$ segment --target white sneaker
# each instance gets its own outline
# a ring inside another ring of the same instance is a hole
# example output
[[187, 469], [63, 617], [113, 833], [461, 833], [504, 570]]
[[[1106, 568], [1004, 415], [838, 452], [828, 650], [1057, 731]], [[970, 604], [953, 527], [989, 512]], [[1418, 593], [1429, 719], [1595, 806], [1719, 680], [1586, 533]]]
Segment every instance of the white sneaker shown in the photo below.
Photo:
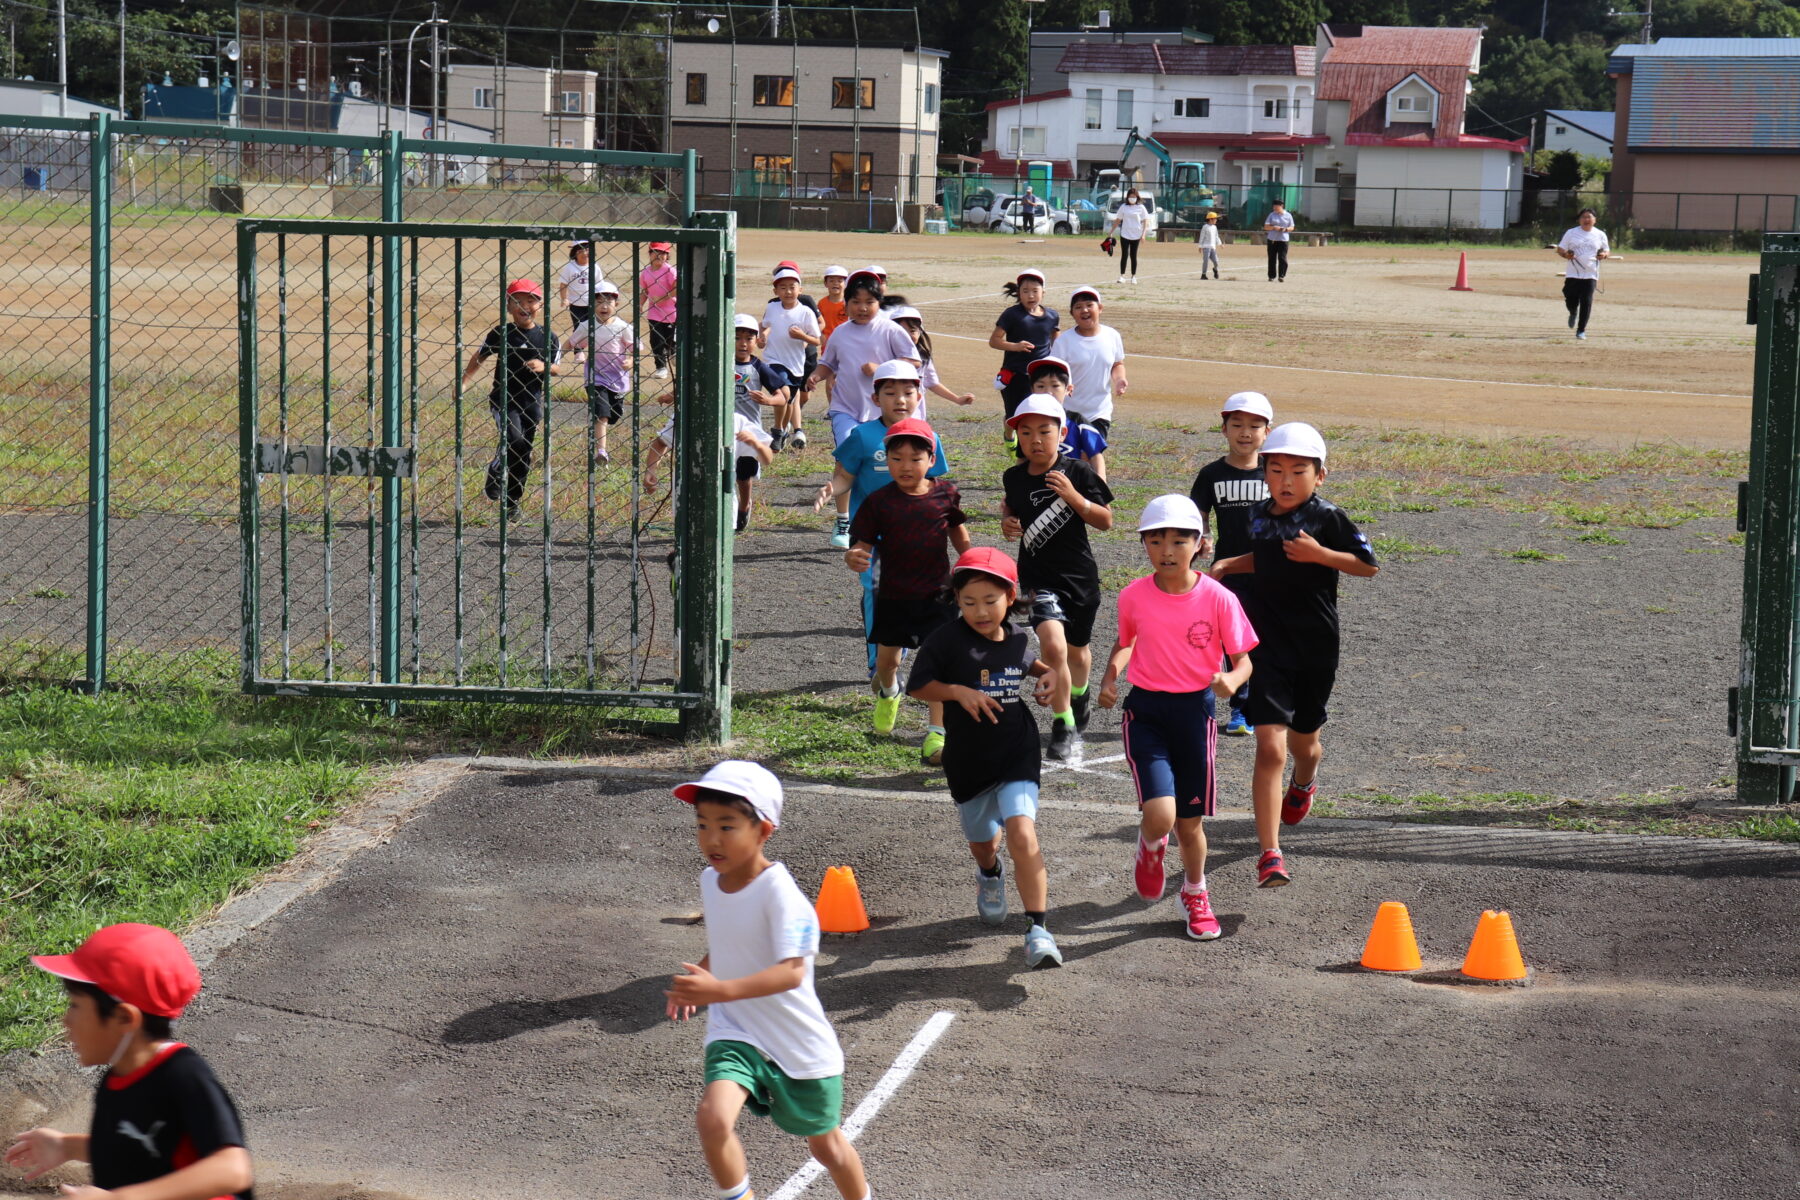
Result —
[[1126, 281], [1126, 277], [1122, 275], [1116, 280], [1120, 284], [1124, 284]]
[[1063, 956], [1054, 939], [1046, 928], [1034, 924], [1025, 936], [1025, 956], [1028, 967], [1035, 969], [1045, 966], [1060, 967], [1063, 963]]
[[652, 377], [659, 380], [665, 380], [669, 378], [669, 372], [667, 368], [663, 367], [655, 370]]
[[1138, 285], [1138, 278], [1134, 275], [1130, 277], [1130, 283], [1133, 285]]

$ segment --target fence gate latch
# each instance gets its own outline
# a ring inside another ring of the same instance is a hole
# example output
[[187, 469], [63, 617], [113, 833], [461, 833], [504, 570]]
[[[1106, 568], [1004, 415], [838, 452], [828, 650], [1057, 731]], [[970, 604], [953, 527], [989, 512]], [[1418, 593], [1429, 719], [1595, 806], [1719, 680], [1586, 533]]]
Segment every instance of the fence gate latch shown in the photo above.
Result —
[[1746, 315], [1746, 324], [1752, 326], [1758, 325], [1759, 291], [1759, 275], [1753, 272], [1748, 278], [1748, 295]]

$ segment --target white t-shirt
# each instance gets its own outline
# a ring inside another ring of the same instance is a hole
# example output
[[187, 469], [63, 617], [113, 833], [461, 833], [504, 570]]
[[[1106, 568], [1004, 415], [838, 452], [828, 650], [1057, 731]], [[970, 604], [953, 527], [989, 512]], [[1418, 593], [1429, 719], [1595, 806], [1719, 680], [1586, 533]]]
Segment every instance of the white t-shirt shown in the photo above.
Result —
[[1570, 278], [1595, 280], [1599, 279], [1598, 256], [1602, 251], [1611, 252], [1608, 237], [1597, 227], [1587, 231], [1577, 226], [1566, 231], [1559, 243], [1559, 249], [1574, 252], [1574, 257], [1566, 262], [1566, 276]]
[[803, 372], [809, 344], [788, 335], [791, 328], [798, 328], [817, 339], [822, 332], [818, 317], [806, 306], [797, 302], [792, 309], [784, 308], [780, 299], [769, 301], [761, 322], [767, 333], [767, 344], [762, 355], [765, 361], [784, 367], [796, 378]]
[[895, 359], [919, 360], [919, 353], [910, 336], [897, 322], [879, 314], [865, 325], [848, 319], [835, 329], [820, 358], [820, 364], [834, 371], [829, 412], [842, 412], [853, 416], [859, 423], [877, 418], [879, 411], [872, 398], [872, 378], [862, 372], [865, 363], [879, 364]]
[[1071, 391], [1065, 408], [1085, 421], [1100, 419], [1111, 421], [1113, 413], [1111, 374], [1113, 365], [1124, 361], [1125, 355], [1121, 335], [1111, 326], [1101, 324], [1093, 336], [1082, 335], [1075, 327], [1062, 330], [1054, 341], [1053, 354], [1068, 363], [1071, 369]]
[[[767, 445], [770, 441], [766, 432], [758, 423], [733, 410], [732, 446], [735, 457], [756, 458], [755, 452], [743, 442], [737, 440], [737, 433], [748, 431], [761, 443]], [[673, 456], [676, 446], [674, 417], [670, 417], [655, 438], [669, 448], [669, 454]], [[733, 487], [728, 490], [729, 514], [734, 524], [737, 514], [737, 489]], [[671, 461], [669, 469], [672, 477], [678, 479]]]
[[1149, 217], [1149, 210], [1141, 203], [1132, 204], [1126, 203], [1119, 206], [1112, 215], [1119, 223], [1119, 236], [1127, 240], [1141, 240], [1144, 235], [1146, 223]]
[[717, 871], [709, 867], [700, 876], [711, 973], [721, 979], [736, 979], [758, 973], [790, 957], [806, 959], [803, 981], [794, 989], [764, 997], [709, 1005], [706, 1044], [722, 1040], [745, 1042], [764, 1053], [791, 1079], [823, 1079], [843, 1074], [844, 1060], [840, 1046], [814, 989], [814, 960], [819, 950], [820, 932], [816, 913], [783, 864], [774, 862], [738, 893], [722, 892]]
[[1220, 230], [1215, 223], [1209, 222], [1202, 226], [1199, 232], [1198, 245], [1203, 248], [1209, 247], [1218, 248], [1221, 244]]
[[604, 283], [603, 273], [596, 263], [582, 265], [571, 259], [561, 269], [558, 275], [558, 283], [567, 287], [567, 304], [578, 307], [589, 307], [593, 290]]
[[1285, 242], [1290, 240], [1288, 231], [1296, 227], [1293, 215], [1287, 211], [1279, 212], [1271, 211], [1264, 220], [1264, 225], [1277, 227], [1267, 231], [1265, 236], [1267, 242]]

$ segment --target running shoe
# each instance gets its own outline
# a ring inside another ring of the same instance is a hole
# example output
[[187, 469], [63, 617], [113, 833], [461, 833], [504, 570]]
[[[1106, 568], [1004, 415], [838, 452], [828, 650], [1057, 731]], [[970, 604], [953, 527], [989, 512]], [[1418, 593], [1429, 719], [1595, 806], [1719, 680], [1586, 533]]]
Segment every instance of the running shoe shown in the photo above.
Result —
[[658, 367], [653, 374], [653, 378], [659, 380], [665, 380], [669, 378], [669, 370], [665, 367]]
[[1004, 874], [988, 876], [978, 868], [977, 873], [978, 888], [976, 901], [977, 911], [982, 921], [990, 925], [1001, 925], [1008, 915], [1008, 904]]
[[1025, 956], [1027, 965], [1032, 968], [1049, 967], [1060, 967], [1063, 963], [1062, 954], [1050, 932], [1042, 925], [1033, 925], [1025, 935]]
[[1587, 340], [1587, 335], [1585, 331], [1578, 331], [1575, 336], [1577, 340]]
[[1220, 923], [1211, 909], [1207, 891], [1192, 893], [1182, 890], [1181, 899], [1186, 911], [1186, 923], [1188, 936], [1196, 940], [1213, 940], [1221, 937], [1222, 929]]
[[1156, 902], [1162, 898], [1165, 886], [1164, 862], [1168, 838], [1164, 836], [1154, 848], [1145, 845], [1140, 834], [1134, 870], [1134, 882], [1137, 894], [1145, 902]]
[[1047, 752], [1049, 758], [1056, 761], [1066, 761], [1080, 758], [1082, 739], [1075, 727], [1059, 719], [1053, 719]]
[[1286, 866], [1283, 856], [1279, 850], [1269, 850], [1263, 852], [1258, 861], [1258, 870], [1259, 886], [1263, 888], [1279, 887], [1291, 883], [1291, 876]]
[[1077, 732], [1085, 732], [1091, 716], [1092, 704], [1092, 684], [1089, 689], [1080, 694], [1071, 697], [1071, 707], [1075, 720], [1075, 727]]
[[485, 475], [483, 491], [484, 496], [490, 501], [499, 502], [501, 495], [501, 486], [498, 473], [490, 469]]
[[850, 522], [848, 517], [837, 517], [834, 533], [830, 540], [830, 545], [836, 549], [848, 549], [851, 543], [849, 534]]
[[741, 510], [737, 515], [735, 523], [735, 532], [742, 533], [746, 531], [749, 523], [749, 512], [746, 510]]
[[1576, 327], [1577, 321], [1577, 314], [1573, 312], [1569, 313], [1567, 323], [1569, 328], [1572, 330]]
[[921, 762], [926, 765], [936, 766], [941, 765], [945, 741], [944, 734], [934, 731], [928, 731], [921, 748]]
[[1230, 717], [1222, 732], [1230, 736], [1247, 736], [1253, 732], [1254, 727], [1246, 721], [1241, 711], [1232, 710]]
[[803, 451], [807, 445], [807, 437], [803, 429], [795, 429], [792, 433], [789, 443], [789, 451]]
[[778, 429], [771, 432], [770, 437], [770, 447], [772, 453], [781, 453], [789, 436], [786, 430]]
[[604, 446], [595, 448], [593, 456], [593, 461], [596, 466], [607, 466], [610, 462], [610, 455], [608, 449]]
[[1287, 789], [1283, 797], [1281, 815], [1282, 822], [1287, 825], [1294, 825], [1299, 823], [1309, 814], [1317, 789], [1317, 783], [1315, 779], [1312, 783], [1303, 788], [1291, 785]]
[[896, 725], [901, 703], [901, 695], [897, 688], [891, 696], [878, 693], [874, 705], [873, 725], [875, 732], [886, 735], [891, 734]]

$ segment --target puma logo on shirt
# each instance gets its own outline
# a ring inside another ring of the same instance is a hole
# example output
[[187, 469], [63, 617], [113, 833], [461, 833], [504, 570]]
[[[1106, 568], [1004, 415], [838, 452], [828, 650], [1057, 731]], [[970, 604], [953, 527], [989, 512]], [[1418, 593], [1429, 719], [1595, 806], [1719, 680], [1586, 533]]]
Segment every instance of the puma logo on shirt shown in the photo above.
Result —
[[1253, 479], [1220, 479], [1213, 482], [1214, 501], [1217, 506], [1231, 503], [1253, 503], [1267, 498], [1268, 494], [1266, 482], [1261, 478]]
[[1061, 497], [1057, 497], [1050, 505], [1041, 512], [1023, 532], [1023, 547], [1027, 550], [1035, 550], [1040, 548], [1073, 517], [1073, 511]]
[[154, 1141], [155, 1136], [165, 1127], [166, 1122], [160, 1121], [154, 1123], [148, 1132], [141, 1131], [131, 1120], [121, 1120], [117, 1128], [118, 1133], [141, 1144], [151, 1158], [160, 1158], [161, 1154]]

